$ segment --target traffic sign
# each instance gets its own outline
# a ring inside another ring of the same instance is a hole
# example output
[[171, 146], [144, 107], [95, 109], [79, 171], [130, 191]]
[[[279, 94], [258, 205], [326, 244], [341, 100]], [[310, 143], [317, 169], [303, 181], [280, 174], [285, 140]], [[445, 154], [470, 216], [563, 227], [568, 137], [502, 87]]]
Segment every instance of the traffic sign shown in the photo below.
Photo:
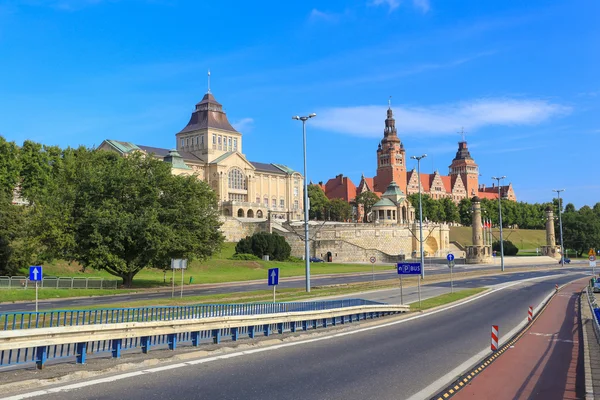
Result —
[[187, 259], [171, 259], [171, 269], [186, 269], [187, 267]]
[[30, 266], [29, 271], [29, 280], [32, 281], [42, 281], [43, 272], [42, 267], [43, 266]]
[[274, 286], [278, 285], [279, 273], [279, 268], [272, 268], [268, 270], [268, 285], [270, 286]]
[[372, 256], [374, 257], [370, 257], [370, 261], [371, 263], [375, 263], [376, 261], [376, 257]]
[[454, 256], [452, 253], [449, 253], [447, 256], [447, 260], [449, 261], [453, 261], [455, 257]]
[[591, 247], [588, 253], [589, 256], [593, 256], [595, 254], [594, 249], [591, 249]]
[[420, 275], [421, 273], [421, 264], [419, 263], [398, 263], [397, 266], [397, 270], [398, 274], [403, 275], [405, 274], [410, 275]]

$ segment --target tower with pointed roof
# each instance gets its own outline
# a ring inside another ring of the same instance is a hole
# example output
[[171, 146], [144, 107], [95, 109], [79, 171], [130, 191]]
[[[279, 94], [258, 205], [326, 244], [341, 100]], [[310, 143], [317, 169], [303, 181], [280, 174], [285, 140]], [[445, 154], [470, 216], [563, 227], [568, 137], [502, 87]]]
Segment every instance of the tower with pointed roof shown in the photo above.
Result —
[[465, 188], [467, 197], [478, 195], [479, 187], [478, 181], [479, 175], [479, 171], [478, 166], [471, 156], [467, 146], [467, 142], [463, 139], [458, 144], [458, 149], [455, 157], [449, 167], [449, 174], [451, 178], [452, 188], [459, 175]]
[[206, 162], [211, 162], [229, 152], [237, 152], [242, 153], [242, 134], [235, 129], [229, 122], [221, 104], [217, 101], [209, 89], [201, 101], [197, 103], [188, 123], [180, 132], [176, 134], [177, 150], [191, 153], [195, 155]]
[[387, 111], [387, 117], [385, 121], [384, 136], [379, 145], [377, 151], [377, 171], [374, 180], [374, 190], [378, 192], [384, 192], [392, 181], [395, 181], [402, 191], [406, 191], [406, 165], [404, 145], [398, 137], [392, 110], [390, 104]]

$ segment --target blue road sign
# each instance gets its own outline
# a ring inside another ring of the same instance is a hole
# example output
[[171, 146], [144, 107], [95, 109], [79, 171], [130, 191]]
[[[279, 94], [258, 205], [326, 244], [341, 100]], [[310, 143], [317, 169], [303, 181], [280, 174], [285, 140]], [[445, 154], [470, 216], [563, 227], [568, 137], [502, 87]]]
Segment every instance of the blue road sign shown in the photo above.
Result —
[[397, 266], [397, 270], [398, 274], [407, 274], [411, 275], [416, 274], [421, 274], [421, 264], [419, 263], [398, 263]]
[[42, 279], [43, 274], [42, 270], [42, 266], [30, 266], [29, 271], [29, 280], [32, 281], [41, 281]]
[[278, 285], [279, 273], [279, 268], [272, 268], [268, 270], [268, 285], [271, 286]]
[[449, 261], [453, 261], [455, 257], [454, 256], [453, 254], [449, 253], [447, 256], [447, 260]]

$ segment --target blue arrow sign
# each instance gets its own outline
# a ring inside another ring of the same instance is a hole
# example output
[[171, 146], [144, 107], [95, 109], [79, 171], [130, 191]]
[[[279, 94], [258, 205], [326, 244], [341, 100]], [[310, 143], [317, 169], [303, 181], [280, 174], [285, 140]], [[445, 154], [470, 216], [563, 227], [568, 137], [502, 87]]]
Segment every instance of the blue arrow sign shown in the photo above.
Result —
[[29, 280], [32, 281], [41, 281], [42, 279], [43, 274], [42, 270], [42, 266], [30, 266], [29, 271]]
[[268, 285], [271, 286], [278, 285], [279, 273], [279, 268], [272, 268], [268, 270]]
[[453, 261], [455, 257], [454, 256], [453, 254], [449, 253], [447, 256], [447, 260], [449, 261]]
[[419, 263], [398, 263], [397, 266], [397, 270], [398, 274], [419, 275], [421, 274], [421, 264]]

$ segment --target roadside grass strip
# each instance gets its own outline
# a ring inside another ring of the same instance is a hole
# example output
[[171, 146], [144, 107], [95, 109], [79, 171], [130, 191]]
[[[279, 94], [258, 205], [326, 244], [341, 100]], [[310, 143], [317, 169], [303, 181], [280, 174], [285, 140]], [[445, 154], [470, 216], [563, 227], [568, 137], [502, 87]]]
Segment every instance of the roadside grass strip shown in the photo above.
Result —
[[453, 292], [455, 293], [450, 293], [444, 294], [426, 299], [421, 301], [421, 308], [418, 304], [418, 301], [410, 304], [410, 311], [421, 311], [440, 306], [457, 301], [461, 300], [468, 297], [472, 296], [487, 290], [486, 288], [473, 288], [471, 289], [466, 289]]
[[507, 350], [517, 342], [532, 327], [535, 322], [543, 313], [551, 301], [562, 288], [562, 285], [557, 292], [556, 290], [548, 299], [533, 317], [533, 319], [522, 329], [511, 337], [510, 340], [497, 350], [480, 361], [473, 367], [437, 394], [430, 399], [432, 400], [445, 400], [454, 396], [472, 380], [481, 373]]

